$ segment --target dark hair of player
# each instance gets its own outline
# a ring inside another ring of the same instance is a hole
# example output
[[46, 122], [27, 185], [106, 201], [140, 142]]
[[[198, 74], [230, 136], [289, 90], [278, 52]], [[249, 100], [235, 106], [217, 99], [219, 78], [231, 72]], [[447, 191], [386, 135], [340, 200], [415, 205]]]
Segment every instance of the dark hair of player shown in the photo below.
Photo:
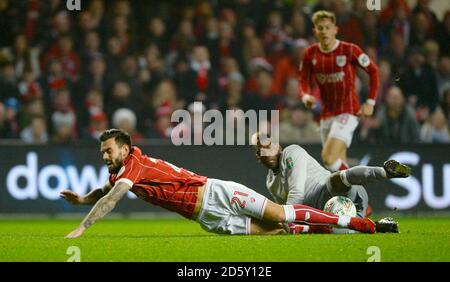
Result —
[[132, 146], [131, 142], [131, 138], [129, 134], [125, 131], [121, 129], [113, 129], [115, 128], [106, 130], [100, 135], [99, 139], [102, 143], [103, 142], [111, 138], [114, 138], [116, 143], [121, 148], [124, 144], [128, 145], [128, 146], [131, 151]]

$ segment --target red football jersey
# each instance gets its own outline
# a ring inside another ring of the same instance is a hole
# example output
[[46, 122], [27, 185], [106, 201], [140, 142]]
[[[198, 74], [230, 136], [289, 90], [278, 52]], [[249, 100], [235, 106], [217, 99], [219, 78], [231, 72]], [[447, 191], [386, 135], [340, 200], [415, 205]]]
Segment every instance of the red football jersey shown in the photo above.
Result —
[[129, 156], [124, 160], [123, 165], [117, 174], [110, 174], [109, 181], [113, 187], [117, 182], [124, 182], [132, 186], [131, 191], [141, 199], [167, 209], [178, 213], [190, 219], [192, 218], [198, 195], [198, 188], [204, 185], [207, 179], [205, 176], [201, 176], [182, 168], [177, 167], [169, 163], [159, 159], [155, 159], [142, 154], [141, 150], [134, 145]]
[[325, 52], [321, 49], [318, 43], [309, 46], [305, 51], [303, 60], [299, 67], [300, 73], [299, 77], [300, 89], [300, 95], [311, 94], [310, 89], [310, 83], [313, 76], [319, 87], [322, 103], [321, 119], [338, 115], [342, 113], [350, 113], [355, 115], [359, 109], [359, 105], [358, 98], [355, 87], [356, 67], [358, 66], [365, 70], [370, 76], [370, 88], [369, 99], [375, 100], [379, 85], [378, 68], [362, 50], [354, 44], [337, 40], [335, 47], [331, 51]]

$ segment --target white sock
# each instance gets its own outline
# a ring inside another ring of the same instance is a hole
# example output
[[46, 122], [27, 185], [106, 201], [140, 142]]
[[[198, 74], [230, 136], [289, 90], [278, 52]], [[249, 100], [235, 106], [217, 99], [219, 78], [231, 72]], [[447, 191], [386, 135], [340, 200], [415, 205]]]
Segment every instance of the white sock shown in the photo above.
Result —
[[333, 234], [355, 234], [360, 233], [360, 232], [353, 230], [345, 228], [333, 228], [332, 231]]
[[349, 216], [339, 216], [338, 223], [339, 226], [344, 227], [348, 227], [349, 223], [350, 223], [351, 217]]
[[384, 168], [380, 167], [379, 169], [380, 173], [383, 177], [387, 179], [387, 177], [388, 179], [387, 174]]
[[291, 205], [284, 205], [281, 207], [283, 207], [285, 215], [285, 222], [287, 223], [295, 221], [296, 216], [295, 214], [295, 210], [293, 206]]

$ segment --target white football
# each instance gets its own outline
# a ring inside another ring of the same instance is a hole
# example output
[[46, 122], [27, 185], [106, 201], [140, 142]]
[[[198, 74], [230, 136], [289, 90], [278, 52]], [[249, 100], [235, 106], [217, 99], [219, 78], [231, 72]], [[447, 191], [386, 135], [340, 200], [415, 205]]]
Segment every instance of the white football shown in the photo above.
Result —
[[337, 215], [344, 216], [348, 216], [355, 217], [356, 215], [356, 208], [354, 204], [351, 200], [350, 198], [343, 196], [335, 196], [327, 201], [324, 208], [324, 211], [332, 213]]

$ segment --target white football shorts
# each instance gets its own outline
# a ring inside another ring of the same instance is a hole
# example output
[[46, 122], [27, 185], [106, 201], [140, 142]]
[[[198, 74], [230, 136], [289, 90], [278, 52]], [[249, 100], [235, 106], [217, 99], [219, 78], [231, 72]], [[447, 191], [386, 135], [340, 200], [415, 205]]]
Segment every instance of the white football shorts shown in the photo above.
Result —
[[205, 231], [223, 234], [250, 234], [251, 218], [262, 219], [267, 202], [267, 198], [253, 190], [252, 190], [241, 184], [234, 182], [208, 178], [204, 194], [201, 208], [197, 220]]
[[328, 138], [335, 138], [344, 141], [346, 145], [348, 149], [351, 145], [353, 134], [358, 125], [359, 120], [358, 117], [350, 114], [345, 113], [336, 116], [325, 119], [320, 121], [320, 126], [322, 145], [326, 145], [325, 144]]

